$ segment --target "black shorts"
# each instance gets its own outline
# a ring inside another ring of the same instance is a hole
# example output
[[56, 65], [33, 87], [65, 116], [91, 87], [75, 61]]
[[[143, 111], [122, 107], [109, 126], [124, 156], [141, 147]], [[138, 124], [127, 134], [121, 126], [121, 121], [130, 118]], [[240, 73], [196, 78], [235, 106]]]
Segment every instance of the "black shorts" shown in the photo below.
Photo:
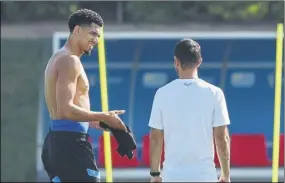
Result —
[[68, 132], [54, 131], [50, 131], [46, 137], [45, 140], [41, 156], [44, 167], [52, 183], [53, 182], [100, 182], [100, 174], [96, 165], [95, 160], [94, 153], [91, 145], [88, 141], [88, 135], [76, 132]]

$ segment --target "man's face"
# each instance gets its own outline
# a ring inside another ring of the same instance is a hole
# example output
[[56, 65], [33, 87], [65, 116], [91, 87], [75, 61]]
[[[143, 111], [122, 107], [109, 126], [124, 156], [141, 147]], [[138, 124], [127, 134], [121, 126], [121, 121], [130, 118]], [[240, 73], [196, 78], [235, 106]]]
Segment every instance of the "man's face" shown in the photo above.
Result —
[[100, 36], [101, 31], [101, 27], [94, 23], [93, 23], [90, 25], [80, 26], [78, 32], [78, 38], [80, 50], [86, 54], [90, 55], [94, 46], [97, 44]]

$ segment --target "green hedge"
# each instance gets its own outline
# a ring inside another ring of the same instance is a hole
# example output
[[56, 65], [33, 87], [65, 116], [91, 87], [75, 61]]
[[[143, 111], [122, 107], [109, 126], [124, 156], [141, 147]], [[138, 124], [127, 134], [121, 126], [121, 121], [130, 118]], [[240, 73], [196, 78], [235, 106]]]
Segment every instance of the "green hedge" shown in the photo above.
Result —
[[[278, 22], [283, 22], [284, 18], [284, 1], [267, 1], [262, 2], [254, 1], [245, 1], [237, 2], [231, 1], [217, 2], [203, 1], [199, 2], [189, 1], [164, 2], [156, 1], [141, 2], [137, 1], [125, 1], [121, 3], [121, 11], [122, 21], [125, 23], [131, 23], [138, 24], [142, 23], [167, 24], [170, 26], [176, 23], [190, 22], [225, 23], [270, 23], [274, 24]], [[87, 8], [92, 9], [100, 13], [106, 22], [116, 22], [118, 19], [117, 11], [119, 4], [115, 1], [102, 1], [98, 2], [90, 1], [82, 1], [48, 2], [9, 2], [7, 1], [2, 3], [1, 10], [1, 20], [6, 23], [25, 22], [50, 21], [66, 21], [72, 12], [81, 8]], [[21, 12], [21, 14], [15, 13], [16, 12]]]
[[25, 39], [19, 40], [12, 40], [2, 39], [1, 42], [1, 104], [1, 172], [1, 181], [34, 181], [36, 173], [36, 135], [38, 111], [39, 85], [40, 79], [43, 73], [44, 63], [51, 52], [51, 39], [47, 40], [29, 40]]

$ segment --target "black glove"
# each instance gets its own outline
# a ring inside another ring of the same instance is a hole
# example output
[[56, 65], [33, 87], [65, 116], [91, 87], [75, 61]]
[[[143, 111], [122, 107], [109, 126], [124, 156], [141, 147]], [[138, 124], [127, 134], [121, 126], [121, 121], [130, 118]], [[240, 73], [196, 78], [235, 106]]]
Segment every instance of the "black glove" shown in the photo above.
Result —
[[126, 124], [127, 132], [123, 131], [124, 130], [115, 129], [109, 126], [105, 123], [104, 122], [100, 122], [100, 127], [106, 130], [112, 131], [111, 132], [118, 143], [119, 145], [117, 149], [117, 151], [123, 158], [125, 155], [129, 158], [127, 159], [132, 159], [134, 156], [134, 151], [136, 148], [136, 142], [133, 134], [129, 127]]

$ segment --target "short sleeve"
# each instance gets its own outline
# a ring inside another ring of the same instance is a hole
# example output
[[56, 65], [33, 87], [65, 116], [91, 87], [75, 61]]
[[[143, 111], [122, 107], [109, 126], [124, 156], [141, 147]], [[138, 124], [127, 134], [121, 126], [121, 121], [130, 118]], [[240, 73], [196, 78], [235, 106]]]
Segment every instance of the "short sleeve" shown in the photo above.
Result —
[[157, 92], [155, 94], [152, 106], [152, 108], [149, 121], [149, 127], [157, 129], [163, 130], [162, 112], [161, 109], [161, 101], [160, 97], [161, 98], [159, 90], [157, 90]]
[[230, 121], [227, 106], [224, 94], [222, 90], [220, 89], [219, 88], [216, 92], [215, 97], [215, 102], [213, 118], [213, 127], [217, 127], [227, 125], [231, 124], [230, 123]]

